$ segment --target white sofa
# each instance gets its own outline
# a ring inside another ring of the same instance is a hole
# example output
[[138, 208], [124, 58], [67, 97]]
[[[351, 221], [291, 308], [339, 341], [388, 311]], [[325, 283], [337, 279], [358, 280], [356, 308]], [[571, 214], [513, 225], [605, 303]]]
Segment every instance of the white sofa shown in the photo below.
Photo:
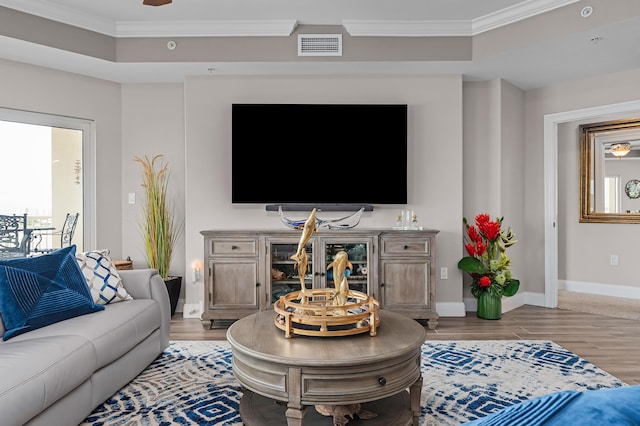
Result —
[[[155, 269], [142, 270], [119, 271], [124, 287], [134, 299], [106, 305], [104, 310], [72, 318], [37, 329], [0, 342], [0, 424], [5, 426], [26, 425], [66, 426], [79, 424], [98, 406], [138, 375], [169, 345], [170, 303], [164, 282]], [[6, 331], [0, 315], [0, 336]]]

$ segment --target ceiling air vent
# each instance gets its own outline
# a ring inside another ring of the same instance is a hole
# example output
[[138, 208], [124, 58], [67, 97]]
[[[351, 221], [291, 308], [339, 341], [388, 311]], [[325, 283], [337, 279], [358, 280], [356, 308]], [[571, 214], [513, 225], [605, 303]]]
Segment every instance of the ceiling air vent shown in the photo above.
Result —
[[342, 34], [298, 34], [298, 56], [342, 56]]

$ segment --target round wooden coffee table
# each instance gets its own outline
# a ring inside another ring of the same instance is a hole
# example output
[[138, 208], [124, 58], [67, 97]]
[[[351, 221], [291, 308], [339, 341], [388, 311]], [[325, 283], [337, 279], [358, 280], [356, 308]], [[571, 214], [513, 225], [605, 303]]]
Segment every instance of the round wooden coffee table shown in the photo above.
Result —
[[426, 330], [417, 321], [392, 312], [380, 310], [381, 323], [374, 338], [368, 334], [338, 337], [319, 337], [297, 336], [285, 339], [283, 332], [274, 325], [275, 311], [265, 311], [242, 318], [228, 328], [227, 337], [232, 349], [232, 367], [235, 375], [245, 389], [240, 406], [240, 415], [245, 426], [287, 423], [291, 426], [312, 425], [333, 425], [333, 418], [319, 415], [313, 407], [307, 412], [308, 406], [362, 404], [362, 409], [377, 412], [378, 416], [368, 420], [350, 420], [348, 424], [383, 425], [418, 425], [420, 414], [420, 395], [422, 386], [421, 365], [421, 347], [426, 338]]

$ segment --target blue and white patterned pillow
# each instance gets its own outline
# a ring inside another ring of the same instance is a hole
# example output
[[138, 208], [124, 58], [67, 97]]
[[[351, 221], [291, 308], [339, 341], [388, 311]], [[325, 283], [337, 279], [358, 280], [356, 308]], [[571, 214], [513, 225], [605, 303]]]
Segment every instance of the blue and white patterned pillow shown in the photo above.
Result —
[[99, 305], [103, 305], [128, 300], [133, 300], [124, 287], [116, 268], [109, 256], [111, 250], [95, 250], [76, 254], [76, 259], [85, 278], [92, 295], [94, 302]]
[[0, 260], [0, 310], [5, 327], [3, 340], [67, 319], [105, 309], [94, 303], [86, 281], [75, 258], [76, 245], [73, 245], [41, 256]]

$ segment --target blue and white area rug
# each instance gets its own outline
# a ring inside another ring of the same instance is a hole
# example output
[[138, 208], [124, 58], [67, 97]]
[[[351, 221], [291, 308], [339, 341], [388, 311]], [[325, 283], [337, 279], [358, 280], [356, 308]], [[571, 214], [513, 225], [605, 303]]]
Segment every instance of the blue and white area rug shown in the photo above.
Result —
[[[422, 412], [420, 426], [455, 425], [484, 416], [499, 409], [542, 395], [563, 390], [590, 390], [627, 386], [623, 382], [555, 343], [548, 341], [521, 340], [517, 341], [429, 341], [422, 345], [422, 362], [423, 384], [421, 399]], [[234, 377], [231, 366], [231, 350], [227, 341], [177, 341], [171, 343], [161, 356], [134, 380], [93, 412], [81, 425], [128, 425], [187, 425], [210, 426], [243, 425], [239, 415], [240, 384]], [[328, 416], [327, 425], [333, 424]]]

